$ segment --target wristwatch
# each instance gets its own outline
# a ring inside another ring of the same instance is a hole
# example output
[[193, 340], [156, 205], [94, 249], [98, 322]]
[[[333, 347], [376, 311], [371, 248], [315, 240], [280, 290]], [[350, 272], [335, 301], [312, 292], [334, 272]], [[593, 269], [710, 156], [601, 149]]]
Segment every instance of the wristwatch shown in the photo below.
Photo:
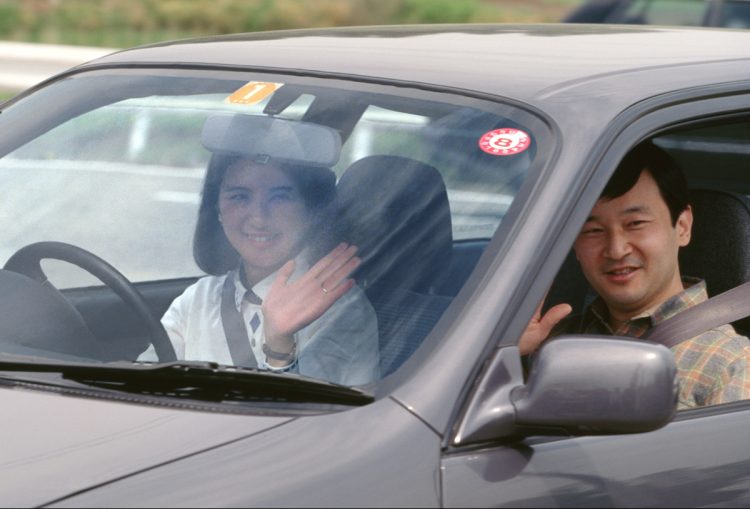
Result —
[[296, 343], [291, 352], [286, 353], [278, 352], [273, 350], [264, 342], [262, 349], [263, 352], [266, 356], [268, 358], [280, 361], [286, 361], [287, 363], [291, 363], [295, 360], [296, 354]]

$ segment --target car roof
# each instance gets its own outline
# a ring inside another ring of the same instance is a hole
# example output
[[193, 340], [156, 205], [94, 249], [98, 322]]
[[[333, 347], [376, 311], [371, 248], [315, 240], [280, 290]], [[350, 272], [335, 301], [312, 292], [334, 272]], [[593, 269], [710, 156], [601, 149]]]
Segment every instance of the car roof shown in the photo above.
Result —
[[423, 86], [444, 87], [506, 97], [548, 110], [552, 106], [583, 97], [596, 96], [602, 108], [607, 106], [619, 109], [650, 96], [683, 87], [694, 87], [719, 81], [747, 80], [750, 66], [750, 31], [694, 27], [657, 27], [653, 26], [549, 23], [532, 25], [492, 24], [381, 26], [276, 31], [176, 41], [130, 49], [109, 55], [83, 66], [102, 65], [230, 66], [261, 70], [292, 71], [299, 74], [344, 76], [363, 80], [404, 82]]

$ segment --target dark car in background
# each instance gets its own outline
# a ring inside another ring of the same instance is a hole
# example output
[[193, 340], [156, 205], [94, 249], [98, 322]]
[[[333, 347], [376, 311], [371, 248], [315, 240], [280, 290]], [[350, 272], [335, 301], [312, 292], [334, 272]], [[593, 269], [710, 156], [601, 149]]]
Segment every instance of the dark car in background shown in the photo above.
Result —
[[[271, 32], [164, 43], [115, 53], [62, 73], [0, 105], [0, 265], [0, 434], [0, 505], [16, 507], [302, 507], [599, 507], [748, 506], [750, 502], [750, 400], [677, 411], [675, 365], [671, 350], [656, 342], [580, 334], [548, 341], [525, 371], [517, 344], [539, 303], [569, 302], [579, 310], [589, 295], [570, 248], [609, 178], [627, 152], [647, 138], [670, 153], [685, 170], [694, 199], [695, 235], [680, 264], [685, 273], [706, 279], [711, 296], [750, 280], [750, 32], [706, 29], [548, 24], [373, 27]], [[222, 149], [264, 161], [275, 158], [331, 169], [338, 181], [331, 226], [359, 246], [363, 262], [354, 277], [377, 317], [381, 377], [371, 383], [351, 386], [295, 374], [185, 358], [173, 349], [159, 319], [176, 297], [206, 274], [194, 263], [192, 245], [204, 177]], [[747, 335], [750, 328], [740, 319], [736, 328]], [[152, 345], [158, 358], [141, 358]]]
[[744, 0], [587, 0], [562, 20], [568, 23], [599, 23], [700, 26], [750, 29], [750, 1]]

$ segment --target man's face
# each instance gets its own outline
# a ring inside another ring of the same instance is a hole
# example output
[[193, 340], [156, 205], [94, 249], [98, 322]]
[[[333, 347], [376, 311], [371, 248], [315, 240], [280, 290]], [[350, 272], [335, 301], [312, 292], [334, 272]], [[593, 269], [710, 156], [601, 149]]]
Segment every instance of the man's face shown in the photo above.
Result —
[[689, 244], [692, 221], [692, 212], [690, 207], [681, 213], [676, 224], [672, 224], [669, 210], [659, 191], [657, 184], [649, 171], [643, 171], [635, 186], [625, 194], [615, 199], [600, 199], [593, 208], [574, 245], [576, 256], [588, 281], [607, 304], [611, 317], [620, 320], [627, 319], [658, 306], [683, 289], [678, 264], [678, 248]]

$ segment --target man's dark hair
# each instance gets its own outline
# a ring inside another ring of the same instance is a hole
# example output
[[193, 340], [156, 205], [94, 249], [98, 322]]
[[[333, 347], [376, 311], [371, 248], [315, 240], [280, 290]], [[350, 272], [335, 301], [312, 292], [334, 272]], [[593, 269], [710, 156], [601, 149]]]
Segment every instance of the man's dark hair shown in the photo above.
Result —
[[680, 214], [689, 206], [689, 196], [686, 178], [676, 163], [666, 152], [648, 140], [639, 144], [628, 153], [621, 162], [602, 193], [600, 198], [609, 199], [614, 199], [623, 195], [635, 186], [643, 171], [648, 171], [657, 183], [661, 195], [669, 209], [673, 225], [675, 226]]

